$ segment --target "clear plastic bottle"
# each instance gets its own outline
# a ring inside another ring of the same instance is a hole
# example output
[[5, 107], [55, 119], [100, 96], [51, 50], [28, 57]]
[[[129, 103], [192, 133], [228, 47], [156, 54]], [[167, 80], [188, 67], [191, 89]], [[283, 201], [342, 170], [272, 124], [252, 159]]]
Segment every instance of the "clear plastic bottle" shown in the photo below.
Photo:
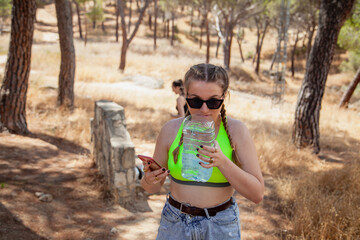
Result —
[[189, 115], [184, 119], [183, 130], [183, 142], [182, 165], [182, 177], [191, 180], [201, 182], [207, 182], [211, 176], [213, 168], [206, 168], [202, 167], [199, 163], [200, 162], [207, 164], [207, 162], [202, 161], [195, 155], [198, 154], [197, 148], [200, 148], [200, 145], [213, 146], [215, 138], [215, 126], [214, 122], [211, 118], [203, 116], [195, 115]]

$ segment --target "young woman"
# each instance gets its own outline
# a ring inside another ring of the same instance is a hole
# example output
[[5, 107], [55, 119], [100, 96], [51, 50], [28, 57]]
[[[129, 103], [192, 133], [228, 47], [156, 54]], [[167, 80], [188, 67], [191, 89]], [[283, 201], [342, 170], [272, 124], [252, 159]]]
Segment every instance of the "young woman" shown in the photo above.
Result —
[[186, 101], [185, 97], [183, 81], [180, 79], [178, 80], [173, 81], [172, 86], [172, 90], [175, 94], [179, 95], [176, 100], [176, 108], [178, 113], [177, 115], [173, 114], [170, 115], [174, 118], [183, 117], [184, 117], [188, 109], [187, 104], [186, 106]]
[[224, 100], [228, 93], [229, 80], [226, 72], [223, 68], [209, 64], [199, 64], [190, 68], [185, 76], [185, 85], [186, 99], [189, 109], [189, 114], [199, 114], [205, 116], [211, 116], [215, 123], [216, 140], [214, 147], [202, 146], [198, 149], [198, 158], [208, 163], [199, 165], [205, 168], [213, 168], [213, 172], [208, 182], [195, 182], [182, 178], [181, 171], [182, 151], [183, 147], [182, 136], [183, 118], [174, 119], [166, 123], [161, 130], [157, 139], [154, 155], [154, 159], [164, 168], [152, 171], [147, 163], [143, 165], [145, 173], [141, 182], [144, 189], [150, 193], [158, 192], [169, 174], [171, 176], [170, 191], [163, 209], [157, 238], [158, 240], [167, 239], [202, 239], [211, 240], [240, 239], [240, 223], [238, 205], [232, 196], [235, 190], [246, 198], [256, 203], [262, 202], [264, 191], [264, 183], [253, 141], [246, 126], [240, 121], [226, 116]]

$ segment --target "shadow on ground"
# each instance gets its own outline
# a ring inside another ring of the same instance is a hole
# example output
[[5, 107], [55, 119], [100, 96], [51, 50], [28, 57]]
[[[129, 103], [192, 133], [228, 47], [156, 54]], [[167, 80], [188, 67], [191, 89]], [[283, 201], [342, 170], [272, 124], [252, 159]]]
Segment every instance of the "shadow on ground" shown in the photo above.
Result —
[[45, 240], [47, 239], [40, 236], [35, 233], [30, 229], [23, 225], [22, 221], [17, 217], [13, 215], [10, 211], [8, 211], [6, 207], [0, 202], [0, 235], [2, 240], [15, 240], [13, 239], [20, 240]]

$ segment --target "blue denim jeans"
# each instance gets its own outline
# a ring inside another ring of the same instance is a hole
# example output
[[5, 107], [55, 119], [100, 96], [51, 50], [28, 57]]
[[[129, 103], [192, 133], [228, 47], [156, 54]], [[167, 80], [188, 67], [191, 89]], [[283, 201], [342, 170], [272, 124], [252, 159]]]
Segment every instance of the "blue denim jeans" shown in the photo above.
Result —
[[162, 212], [159, 229], [158, 230], [157, 240], [186, 240], [184, 239], [193, 240], [219, 240], [241, 239], [240, 228], [239, 210], [235, 199], [232, 199], [232, 205], [227, 209], [217, 213], [215, 216], [203, 217], [205, 216], [193, 216], [180, 212], [180, 210], [170, 205], [167, 200]]

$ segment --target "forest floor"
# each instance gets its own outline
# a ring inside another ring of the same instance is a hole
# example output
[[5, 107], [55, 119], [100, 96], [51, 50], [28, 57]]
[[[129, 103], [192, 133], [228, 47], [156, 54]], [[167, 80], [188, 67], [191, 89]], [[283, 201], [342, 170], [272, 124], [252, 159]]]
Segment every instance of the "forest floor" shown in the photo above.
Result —
[[[145, 195], [146, 199], [140, 211], [132, 211], [113, 203], [102, 187], [102, 182], [90, 157], [89, 150], [64, 140], [45, 135], [33, 130], [32, 136], [20, 136], [7, 133], [0, 133], [0, 180], [2, 184], [0, 188], [0, 239], [4, 240], [61, 239], [120, 239], [155, 239], [162, 209], [166, 196], [165, 191], [156, 195]], [[279, 239], [279, 235], [286, 232], [286, 221], [272, 206], [276, 205], [268, 194], [269, 190], [265, 195], [264, 201], [257, 206], [235, 193], [235, 197], [239, 206], [241, 215], [243, 239]], [[53, 200], [49, 202], [42, 201], [34, 194], [38, 192], [52, 195]], [[271, 189], [271, 179], [269, 176], [266, 180], [267, 189]]]

